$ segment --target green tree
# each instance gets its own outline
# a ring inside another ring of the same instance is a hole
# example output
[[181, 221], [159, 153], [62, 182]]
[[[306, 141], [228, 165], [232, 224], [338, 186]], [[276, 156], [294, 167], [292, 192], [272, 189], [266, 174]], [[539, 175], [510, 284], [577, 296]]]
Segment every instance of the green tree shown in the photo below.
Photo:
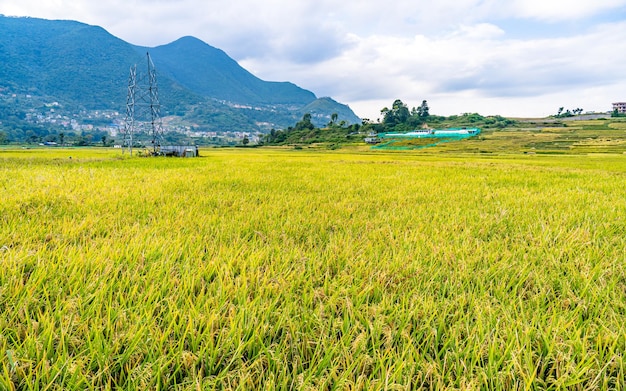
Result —
[[74, 145], [77, 146], [85, 146], [89, 145], [89, 141], [83, 136], [77, 136], [74, 141]]
[[330, 124], [331, 126], [336, 124], [338, 118], [338, 114], [336, 112], [331, 114], [331, 124]]
[[422, 119], [429, 117], [429, 108], [426, 100], [423, 100], [420, 106], [418, 107], [417, 112], [419, 118]]
[[294, 128], [294, 130], [303, 130], [307, 129], [312, 130], [316, 127], [311, 123], [311, 114], [306, 112], [303, 116], [302, 120], [297, 123]]
[[405, 123], [407, 120], [410, 114], [409, 110], [406, 104], [405, 104], [399, 99], [398, 99], [394, 101], [392, 108], [397, 123]]
[[380, 112], [384, 116], [383, 120], [383, 124], [388, 128], [392, 128], [397, 125], [406, 123], [410, 115], [409, 109], [400, 99], [396, 99], [393, 103], [391, 110], [385, 108]]
[[383, 107], [380, 111], [381, 115], [383, 118], [383, 123], [384, 121], [384, 120], [387, 116], [387, 114], [390, 110], [386, 107]]

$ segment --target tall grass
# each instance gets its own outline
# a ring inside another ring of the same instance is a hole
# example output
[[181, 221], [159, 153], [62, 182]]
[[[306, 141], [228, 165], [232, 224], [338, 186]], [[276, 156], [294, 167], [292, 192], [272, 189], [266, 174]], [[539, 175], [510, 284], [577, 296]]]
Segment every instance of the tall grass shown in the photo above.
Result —
[[104, 153], [67, 157], [73, 152], [2, 152], [0, 160], [0, 390], [89, 389], [504, 389], [622, 389], [625, 382], [626, 320], [626, 167], [623, 156], [567, 157], [441, 157], [397, 154], [206, 150], [200, 159], [129, 159]]

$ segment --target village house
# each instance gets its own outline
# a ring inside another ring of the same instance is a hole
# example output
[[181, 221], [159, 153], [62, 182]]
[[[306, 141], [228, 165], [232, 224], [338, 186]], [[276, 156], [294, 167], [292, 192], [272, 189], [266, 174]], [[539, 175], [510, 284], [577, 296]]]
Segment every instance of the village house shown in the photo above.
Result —
[[620, 114], [626, 114], [626, 102], [615, 102], [617, 103], [612, 103], [613, 107], [613, 111], [618, 110], [616, 111]]

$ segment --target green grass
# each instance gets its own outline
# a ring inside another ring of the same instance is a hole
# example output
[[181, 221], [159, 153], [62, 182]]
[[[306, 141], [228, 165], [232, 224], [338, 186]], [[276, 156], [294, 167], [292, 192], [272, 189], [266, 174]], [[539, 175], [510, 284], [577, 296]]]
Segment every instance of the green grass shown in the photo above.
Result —
[[264, 149], [203, 150], [197, 159], [127, 158], [106, 150], [0, 150], [0, 390], [89, 389], [528, 389], [622, 389], [625, 383], [626, 311], [626, 156], [620, 154], [568, 155], [388, 153], [361, 151], [296, 151]]

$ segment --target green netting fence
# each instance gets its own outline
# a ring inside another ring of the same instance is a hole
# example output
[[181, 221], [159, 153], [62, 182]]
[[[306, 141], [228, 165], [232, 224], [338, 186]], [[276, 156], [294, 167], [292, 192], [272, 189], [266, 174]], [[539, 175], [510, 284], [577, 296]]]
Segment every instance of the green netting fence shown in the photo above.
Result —
[[417, 149], [433, 147], [442, 143], [457, 141], [476, 136], [481, 133], [481, 129], [477, 128], [447, 128], [445, 129], [439, 129], [417, 130], [403, 133], [397, 132], [390, 132], [377, 134], [382, 143], [372, 146], [372, 149], [403, 150]]

